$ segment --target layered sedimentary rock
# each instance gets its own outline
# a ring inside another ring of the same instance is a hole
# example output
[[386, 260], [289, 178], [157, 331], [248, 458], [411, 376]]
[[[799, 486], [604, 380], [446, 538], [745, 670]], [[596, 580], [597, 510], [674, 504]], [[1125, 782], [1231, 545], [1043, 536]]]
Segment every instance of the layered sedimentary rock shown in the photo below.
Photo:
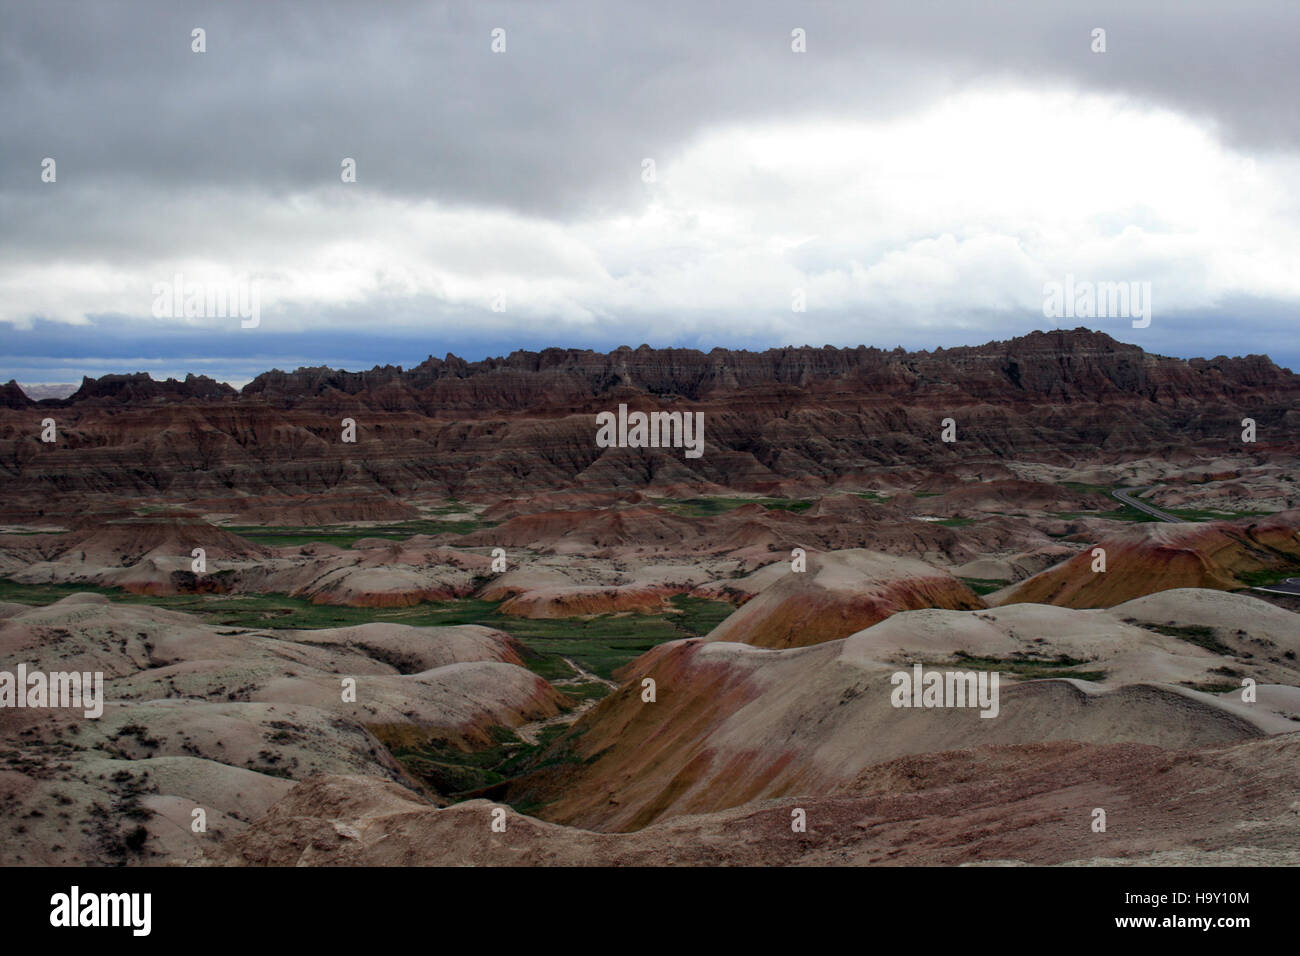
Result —
[[1143, 524], [1096, 542], [1104, 554], [1104, 567], [1098, 562], [1103, 556], [1089, 549], [989, 598], [992, 603], [1009, 604], [1021, 602], [1048, 603], [1071, 607], [1108, 607], [1151, 593], [1178, 588], [1238, 589], [1248, 584], [1252, 575], [1266, 572], [1276, 576], [1288, 570], [1300, 571], [1300, 512], [1290, 511], [1263, 518], [1224, 522], [1172, 524]]
[[[469, 363], [448, 355], [406, 370], [390, 366], [357, 373], [315, 368], [262, 374], [236, 395], [224, 386], [194, 377], [160, 384], [138, 374], [87, 381], [72, 397], [29, 406], [14, 385], [0, 402], [0, 477], [30, 511], [100, 495], [157, 495], [183, 498], [299, 495], [341, 491], [402, 497], [420, 493], [488, 499], [510, 492], [704, 486], [766, 491], [799, 482], [840, 483], [869, 468], [917, 468], [951, 474], [975, 467], [988, 477], [1001, 459], [1067, 460], [1078, 456], [1152, 454], [1201, 446], [1240, 451], [1240, 419], [1254, 418], [1263, 444], [1291, 441], [1299, 421], [1300, 378], [1263, 357], [1181, 360], [1151, 355], [1100, 333], [1080, 330], [1029, 335], [983, 346], [912, 353], [874, 349], [794, 348], [747, 352], [623, 348], [607, 354], [555, 349]], [[634, 408], [700, 412], [705, 416], [705, 453], [688, 459], [679, 448], [598, 448], [593, 417], [621, 403]], [[957, 424], [957, 443], [940, 441], [941, 420], [950, 416]], [[55, 418], [59, 441], [41, 443], [41, 420]], [[343, 442], [344, 417], [356, 422], [356, 443]]]
[[[1030, 605], [976, 612], [929, 610], [900, 613], [844, 639], [787, 651], [692, 640], [659, 645], [627, 667], [622, 687], [581, 719], [551, 751], [565, 762], [512, 782], [487, 795], [542, 806], [539, 815], [553, 822], [602, 831], [634, 830], [670, 817], [721, 811], [753, 801], [849, 789], [873, 765], [910, 755], [1064, 741], [1104, 744], [1131, 743], [1169, 750], [1220, 745], [1276, 734], [1295, 735], [1300, 708], [1294, 652], [1300, 645], [1300, 618], [1245, 597], [1185, 590], [1165, 608], [1180, 625], [1193, 619], [1187, 609], [1206, 605], [1241, 614], [1257, 606], [1269, 614], [1267, 630], [1255, 637], [1247, 620], [1235, 646], [1214, 650], [1141, 624], [1141, 608], [1103, 612]], [[895, 675], [919, 664], [929, 669], [1002, 671], [997, 711], [969, 706], [899, 707], [894, 699]], [[1259, 676], [1259, 700], [1247, 704], [1235, 693], [1203, 693], [1192, 688], [1220, 681], [1225, 670]], [[1253, 641], [1272, 642], [1270, 661], [1261, 660]], [[1072, 673], [1078, 676], [1046, 680], [1033, 674]], [[654, 682], [655, 700], [647, 700], [645, 680]]]
[[[184, 862], [204, 843], [233, 835], [260, 816], [298, 780], [318, 774], [372, 775], [421, 790], [386, 748], [432, 740], [465, 750], [492, 744], [494, 731], [556, 716], [568, 699], [521, 664], [520, 646], [504, 633], [481, 627], [411, 627], [389, 623], [307, 631], [263, 632], [215, 628], [194, 616], [148, 607], [111, 603], [100, 595], [80, 594], [44, 607], [0, 604], [0, 660], [9, 671], [22, 662], [33, 673], [102, 673], [101, 715], [88, 719], [84, 708], [0, 707], [0, 863], [65, 865]], [[192, 811], [200, 807], [207, 813], [207, 834], [191, 831]], [[345, 678], [355, 682], [352, 694], [343, 693]]]
[[[1045, 865], [1103, 863], [1162, 865], [1300, 865], [1294, 795], [1300, 784], [1300, 734], [1187, 752], [1134, 744], [1097, 745], [1072, 742], [996, 747], [904, 757], [872, 765], [841, 790], [760, 801], [709, 814], [667, 819], [631, 833], [601, 833], [555, 825], [479, 799], [438, 810], [401, 787], [370, 777], [319, 777], [295, 787], [264, 818], [223, 845], [209, 848], [202, 862], [215, 865], [406, 866], [954, 865], [987, 862]], [[1088, 825], [1094, 807], [1108, 807], [1108, 830], [1098, 834]], [[505, 833], [490, 832], [486, 824], [499, 809], [507, 815]], [[808, 830], [791, 833], [793, 810], [803, 810]], [[1249, 781], [1250, 800], [1242, 800], [1243, 781]]]
[[706, 639], [778, 649], [811, 645], [845, 637], [901, 611], [935, 607], [962, 611], [984, 607], [984, 603], [955, 577], [921, 562], [866, 550], [806, 554], [806, 570], [795, 571], [787, 564], [782, 575], [711, 632]]

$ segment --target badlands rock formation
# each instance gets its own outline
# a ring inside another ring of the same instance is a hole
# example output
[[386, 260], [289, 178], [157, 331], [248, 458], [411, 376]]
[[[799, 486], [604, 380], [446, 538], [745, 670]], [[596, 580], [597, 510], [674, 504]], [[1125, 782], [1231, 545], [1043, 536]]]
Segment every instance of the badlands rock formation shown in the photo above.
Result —
[[921, 562], [865, 550], [851, 550], [807, 555], [807, 571], [793, 572], [777, 564], [784, 573], [709, 634], [707, 640], [749, 644], [776, 649], [805, 646], [845, 637], [901, 611], [925, 608], [971, 609], [984, 607], [984, 603], [958, 580]]
[[[849, 638], [803, 649], [780, 651], [717, 643], [683, 642], [661, 646], [631, 666], [623, 687], [580, 721], [553, 749], [565, 759], [471, 800], [441, 810], [378, 778], [320, 776], [293, 789], [262, 820], [204, 854], [203, 863], [223, 865], [782, 865], [1022, 863], [1275, 864], [1299, 864], [1296, 788], [1300, 781], [1300, 692], [1294, 654], [1300, 635], [1296, 616], [1248, 597], [1200, 590], [1163, 592], [1105, 612], [1021, 605], [987, 612], [918, 611], [898, 614]], [[890, 707], [888, 672], [914, 660], [974, 662], [978, 656], [1012, 662], [1078, 660], [1106, 669], [1105, 681], [1013, 679], [996, 720], [971, 711]], [[1289, 685], [1262, 685], [1259, 704], [1246, 704], [1237, 694], [1204, 694], [1173, 682], [1213, 675], [1228, 662], [1250, 668], [1263, 648]], [[1232, 628], [1241, 646], [1217, 652], [1148, 628], [1143, 620], [1197, 620], [1197, 614], [1220, 632], [1258, 616], [1260, 627]], [[643, 676], [657, 678], [659, 699], [648, 704], [641, 695]], [[522, 799], [542, 818], [520, 815], [499, 802]], [[1098, 806], [1108, 811], [1104, 834], [1089, 827]], [[505, 813], [504, 833], [488, 827], [496, 811]], [[792, 813], [806, 819], [806, 832], [792, 831]]]
[[[1271, 698], [1248, 706], [1235, 694], [1209, 694], [1190, 688], [1221, 683], [1225, 667], [1237, 674], [1256, 673], [1252, 655], [1212, 651], [1189, 641], [1125, 622], [1114, 613], [1025, 605], [991, 611], [918, 611], [901, 613], [844, 639], [799, 649], [774, 651], [737, 644], [684, 641], [661, 645], [628, 666], [621, 689], [580, 720], [554, 748], [575, 762], [562, 775], [551, 767], [509, 784], [502, 797], [543, 805], [539, 815], [556, 822], [602, 830], [634, 830], [667, 816], [718, 811], [761, 798], [833, 792], [876, 763], [912, 754], [1067, 740], [1104, 744], [1130, 742], [1175, 750], [1300, 731], [1300, 670], [1293, 656], [1300, 639], [1300, 618], [1290, 615], [1263, 680], [1286, 681]], [[892, 675], [917, 663], [957, 670], [995, 667], [1002, 672], [1000, 712], [987, 720], [974, 708], [902, 709], [891, 702]], [[1207, 592], [1188, 591], [1177, 619], [1186, 622]], [[1091, 678], [1029, 679], [1055, 670]], [[657, 700], [645, 702], [642, 681], [654, 680]], [[1277, 633], [1270, 627], [1257, 640], [1271, 641]]]
[[[420, 628], [387, 625], [269, 634], [243, 630], [215, 630], [193, 617], [160, 609], [111, 603], [101, 595], [74, 595], [44, 608], [7, 604], [0, 622], [0, 657], [8, 670], [21, 661], [33, 672], [102, 672], [105, 678], [103, 715], [95, 720], [69, 709], [0, 708], [0, 808], [0, 863], [155, 863], [190, 859], [206, 841], [231, 836], [259, 817], [298, 780], [322, 773], [373, 775], [421, 790], [386, 748], [425, 739], [469, 749], [492, 741], [490, 730], [555, 717], [568, 701], [545, 681], [521, 667], [516, 645], [508, 636], [480, 627]], [[205, 810], [208, 834], [194, 834], [189, 826], [194, 809]], [[343, 680], [355, 681], [355, 696], [345, 700]]]
[[[1081, 330], [1032, 334], [982, 346], [913, 353], [873, 349], [787, 348], [758, 353], [624, 347], [608, 354], [555, 349], [469, 363], [448, 355], [406, 370], [390, 366], [357, 373], [317, 368], [262, 374], [238, 393], [203, 378], [157, 383], [140, 374], [89, 380], [71, 398], [29, 404], [12, 383], [0, 408], [0, 464], [12, 519], [32, 520], [114, 497], [158, 497], [176, 500], [357, 494], [403, 499], [423, 494], [472, 500], [569, 488], [593, 491], [689, 485], [768, 493], [810, 483], [842, 486], [869, 471], [976, 472], [984, 479], [1005, 478], [1008, 458], [1042, 461], [1188, 454], [1193, 449], [1240, 450], [1240, 419], [1253, 417], [1264, 446], [1294, 445], [1300, 378], [1263, 357], [1182, 360], [1153, 356], [1101, 333]], [[687, 460], [679, 449], [600, 449], [594, 443], [594, 415], [621, 404], [704, 413], [707, 455]], [[956, 444], [935, 440], [946, 416], [959, 425]], [[59, 427], [57, 443], [41, 442], [42, 421], [50, 416]], [[345, 416], [357, 422], [356, 444], [341, 441]]]
[[[872, 766], [839, 792], [753, 802], [717, 813], [673, 818], [630, 833], [603, 833], [555, 825], [505, 808], [506, 832], [493, 834], [487, 826], [497, 805], [479, 799], [443, 809], [432, 808], [401, 788], [370, 777], [318, 777], [294, 789], [261, 820], [204, 857], [205, 863], [221, 865], [410, 866], [951, 865], [981, 863], [1198, 865], [1298, 865], [1295, 793], [1300, 782], [1300, 734], [1187, 752], [1133, 744], [1060, 743], [974, 749], [901, 758]], [[1110, 807], [1106, 833], [1091, 832], [1092, 809]], [[792, 810], [805, 812], [807, 832], [791, 832]]]
[[[106, 699], [98, 719], [72, 709], [0, 707], [0, 863], [397, 864], [1299, 862], [1300, 600], [1281, 579], [1300, 574], [1299, 377], [1260, 356], [1177, 361], [1079, 329], [931, 353], [853, 349], [541, 351], [476, 362], [430, 359], [411, 369], [268, 371], [240, 391], [198, 376], [158, 383], [142, 373], [87, 380], [69, 398], [34, 401], [12, 382], [0, 389], [0, 669], [102, 672]], [[619, 406], [703, 413], [706, 454], [688, 459], [680, 448], [599, 448], [594, 416]], [[979, 706], [896, 707], [898, 678], [919, 668], [999, 683]], [[1184, 523], [1167, 523], [1113, 497], [1131, 487]], [[1111, 814], [1106, 834], [1089, 829], [1094, 807]], [[1243, 417], [1257, 421], [1258, 442], [1241, 442]], [[954, 419], [957, 441], [941, 440], [943, 419]], [[487, 825], [504, 808], [507, 831]]]
[[1163, 590], [1183, 587], [1232, 589], [1244, 586], [1249, 575], [1260, 572], [1300, 571], [1300, 512], [1290, 511], [1264, 518], [1201, 524], [1146, 524], [1098, 541], [1097, 546], [1104, 550], [1105, 572], [1094, 571], [1095, 560], [1091, 549], [989, 598], [993, 603], [1006, 604], [1021, 602], [1049, 603], [1071, 607], [1105, 607]]

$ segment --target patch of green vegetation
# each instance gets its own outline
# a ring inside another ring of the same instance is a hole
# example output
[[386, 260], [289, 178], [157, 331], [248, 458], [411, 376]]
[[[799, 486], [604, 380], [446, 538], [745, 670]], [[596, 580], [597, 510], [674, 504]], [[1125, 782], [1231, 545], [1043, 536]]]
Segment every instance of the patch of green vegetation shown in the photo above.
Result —
[[220, 628], [275, 629], [313, 629], [351, 626], [377, 621], [423, 626], [481, 625], [504, 631], [523, 643], [528, 652], [524, 664], [548, 681], [575, 676], [572, 668], [561, 659], [568, 657], [593, 674], [612, 680], [613, 672], [660, 643], [706, 634], [735, 609], [727, 603], [681, 595], [672, 597], [673, 612], [657, 614], [608, 614], [587, 618], [543, 619], [532, 620], [499, 614], [499, 602], [470, 599], [381, 608], [320, 605], [284, 594], [198, 594], [155, 596], [136, 595], [116, 589], [84, 585], [25, 585], [0, 578], [0, 600], [43, 606], [78, 592], [100, 593], [120, 603], [149, 605], [193, 614]]
[[1213, 629], [1209, 627], [1200, 625], [1157, 625], [1144, 623], [1140, 625], [1146, 629], [1168, 636], [1172, 636], [1204, 648], [1218, 654], [1225, 655], [1234, 655], [1234, 650], [1218, 640]]
[[[428, 518], [364, 527], [345, 525], [313, 527], [225, 525], [224, 529], [255, 543], [276, 547], [292, 547], [318, 543], [331, 544], [341, 548], [351, 548], [358, 540], [370, 538], [403, 541], [415, 535], [434, 535], [446, 533], [461, 535], [493, 526], [492, 522], [485, 522], [478, 519], [444, 520]], [[463, 510], [455, 507], [449, 507], [433, 512], [448, 514]]]
[[607, 696], [612, 691], [608, 685], [600, 682], [585, 682], [580, 684], [564, 685], [558, 689], [567, 696], [577, 701], [582, 701], [594, 699], [599, 700]]
[[[536, 653], [555, 658], [569, 658], [587, 670], [603, 678], [612, 679], [614, 672], [656, 645], [688, 636], [668, 615], [607, 614], [588, 618], [542, 619], [533, 620], [490, 614], [472, 622], [506, 631]], [[536, 672], [543, 673], [535, 664], [529, 664]]]
[[1268, 587], [1282, 582], [1287, 578], [1295, 575], [1300, 569], [1300, 564], [1290, 564], [1281, 569], [1270, 569], [1236, 572], [1235, 576], [1242, 585], [1249, 588], [1260, 587]]
[[913, 497], [918, 498], [926, 498], [942, 496], [943, 493], [939, 492], [925, 491], [912, 492]]
[[522, 647], [521, 656], [525, 667], [549, 682], [574, 678], [578, 672], [562, 657], [552, 653], [535, 650], [525, 642]]
[[1102, 670], [1078, 670], [1079, 666], [1089, 662], [1064, 655], [1051, 660], [1042, 660], [1019, 656], [1008, 658], [998, 658], [970, 655], [959, 651], [954, 654], [955, 661], [951, 664], [936, 664], [926, 665], [932, 667], [955, 666], [976, 670], [1005, 672], [1027, 680], [1055, 678], [1069, 678], [1088, 681], [1100, 681], [1105, 679], [1107, 673]]
[[814, 501], [810, 499], [777, 499], [767, 498], [761, 499], [760, 503], [766, 508], [774, 510], [786, 510], [794, 512], [803, 512], [813, 507]]
[[986, 595], [1007, 586], [1011, 582], [992, 579], [964, 578], [959, 579], [978, 595]]
[[556, 740], [568, 730], [568, 724], [556, 724], [540, 729], [535, 745], [527, 743], [506, 727], [491, 727], [493, 743], [486, 747], [468, 751], [442, 740], [433, 740], [417, 746], [399, 747], [392, 751], [395, 758], [412, 774], [439, 793], [455, 800], [474, 791], [489, 787], [543, 766], [564, 763], [576, 763], [577, 759], [564, 749], [540, 759]]
[[681, 613], [679, 617], [672, 619], [672, 623], [684, 632], [683, 636], [696, 637], [706, 635], [716, 627], [736, 609], [728, 603], [681, 594], [671, 597], [670, 604]]
[[1076, 520], [1082, 518], [1098, 518], [1107, 520], [1137, 522], [1156, 522], [1160, 519], [1132, 507], [1126, 505], [1110, 511], [1058, 512], [1051, 512], [1052, 517], [1069, 520]]
[[941, 519], [932, 523], [948, 527], [966, 527], [976, 524], [975, 519], [955, 517]]
[[1179, 684], [1197, 691], [1207, 693], [1218, 694], [1241, 689], [1239, 684], [1220, 682], [1196, 682], [1184, 681]]
[[889, 497], [873, 491], [867, 492], [853, 492], [858, 496], [871, 501], [878, 502], [887, 502]]
[[412, 773], [434, 788], [439, 793], [448, 795], [480, 788], [502, 781], [506, 778], [495, 769], [504, 761], [527, 746], [513, 731], [503, 727], [492, 727], [489, 731], [493, 739], [492, 745], [475, 750], [465, 750], [446, 741], [435, 739], [417, 746], [398, 747], [392, 748], [393, 755]]
[[0, 577], [0, 603], [9, 602], [40, 606], [53, 603], [75, 593], [124, 594], [118, 590], [88, 585], [46, 584], [24, 584]]
[[727, 497], [699, 497], [687, 499], [663, 499], [660, 506], [679, 515], [690, 517], [710, 517], [726, 513], [746, 505], [757, 504], [771, 510], [785, 510], [801, 512], [811, 508], [814, 502], [810, 499], [796, 499], [761, 497], [749, 498]]

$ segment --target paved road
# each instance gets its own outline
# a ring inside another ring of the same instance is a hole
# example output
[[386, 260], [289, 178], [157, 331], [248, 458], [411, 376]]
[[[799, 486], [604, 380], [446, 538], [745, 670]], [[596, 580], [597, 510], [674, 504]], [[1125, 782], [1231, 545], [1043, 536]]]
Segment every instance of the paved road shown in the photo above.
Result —
[[1113, 497], [1120, 501], [1164, 522], [1175, 523], [1184, 523], [1183, 519], [1160, 510], [1143, 501], [1137, 500], [1135, 496], [1153, 490], [1153, 486], [1149, 487], [1124, 489], [1116, 489], [1112, 491]]
[[[1144, 488], [1114, 489], [1112, 494], [1116, 499], [1162, 521], [1174, 523], [1183, 523], [1184, 519], [1164, 512], [1134, 497], [1153, 490], [1153, 486]], [[1251, 590], [1300, 597], [1300, 577], [1291, 577], [1265, 587], [1256, 587]]]
[[1300, 578], [1293, 577], [1264, 587], [1259, 587], [1253, 588], [1253, 590], [1290, 595], [1293, 596], [1300, 596]]

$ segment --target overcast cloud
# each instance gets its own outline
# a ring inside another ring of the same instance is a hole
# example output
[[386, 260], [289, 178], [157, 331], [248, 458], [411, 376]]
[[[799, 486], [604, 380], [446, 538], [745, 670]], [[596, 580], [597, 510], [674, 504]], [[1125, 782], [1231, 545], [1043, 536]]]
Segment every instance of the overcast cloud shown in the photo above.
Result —
[[[1295, 318], [1300, 299], [1300, 57], [1300, 3], [1278, 2], [952, 3], [239, 3], [0, 3], [0, 336], [4, 378], [50, 383], [113, 371], [202, 372], [240, 383], [268, 366], [414, 364], [433, 352], [475, 357], [537, 347], [851, 345], [947, 347], [1082, 323], [1155, 351], [1180, 356], [1261, 353], [1300, 368]], [[1065, 278], [1151, 283], [1153, 320], [1143, 329], [1124, 318], [1056, 321], [1043, 317], [1043, 284]], [[181, 273], [187, 282], [252, 281], [260, 293], [261, 323], [245, 330], [236, 317], [154, 318], [153, 288]], [[344, 157], [356, 159], [357, 182], [339, 180]], [[807, 53], [791, 52], [792, 29], [806, 30]], [[206, 53], [190, 52], [193, 28], [206, 30]], [[43, 158], [56, 159], [57, 182], [41, 182]], [[1095, 27], [1106, 29], [1106, 53], [1091, 52]], [[490, 50], [496, 27], [505, 29], [506, 52]]]

